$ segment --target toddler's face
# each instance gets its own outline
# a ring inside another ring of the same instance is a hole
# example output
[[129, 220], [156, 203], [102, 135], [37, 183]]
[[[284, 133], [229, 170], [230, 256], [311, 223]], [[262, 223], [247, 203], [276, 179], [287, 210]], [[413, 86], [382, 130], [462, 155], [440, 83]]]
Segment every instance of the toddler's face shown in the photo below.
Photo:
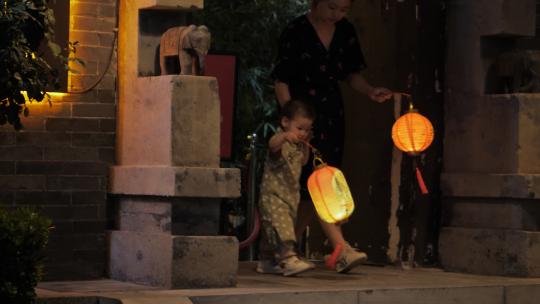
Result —
[[285, 131], [292, 132], [297, 135], [298, 138], [302, 140], [308, 140], [312, 129], [313, 120], [309, 118], [300, 115], [296, 115], [291, 119], [286, 118], [286, 117], [282, 119], [282, 125]]

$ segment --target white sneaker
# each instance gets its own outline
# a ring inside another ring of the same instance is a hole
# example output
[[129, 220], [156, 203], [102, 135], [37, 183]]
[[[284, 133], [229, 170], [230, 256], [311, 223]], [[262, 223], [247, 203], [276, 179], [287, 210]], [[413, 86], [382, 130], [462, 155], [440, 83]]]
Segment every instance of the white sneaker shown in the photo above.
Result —
[[300, 259], [295, 255], [288, 257], [281, 261], [280, 265], [283, 270], [283, 276], [293, 276], [315, 268], [315, 266], [313, 263], [304, 261]]
[[283, 270], [282, 268], [276, 261], [272, 260], [259, 260], [256, 267], [256, 272], [264, 274], [283, 274]]
[[358, 266], [367, 260], [367, 254], [363, 252], [357, 251], [348, 244], [343, 247], [343, 250], [340, 255], [336, 262], [336, 268], [335, 270], [339, 273], [346, 273], [355, 267]]

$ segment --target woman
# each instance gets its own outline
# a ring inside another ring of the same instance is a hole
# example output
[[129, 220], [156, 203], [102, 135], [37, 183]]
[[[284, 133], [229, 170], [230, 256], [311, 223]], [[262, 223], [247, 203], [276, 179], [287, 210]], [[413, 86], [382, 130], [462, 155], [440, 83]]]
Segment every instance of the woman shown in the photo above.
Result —
[[[291, 99], [301, 99], [311, 103], [317, 112], [317, 119], [314, 125], [312, 144], [320, 150], [327, 162], [335, 166], [341, 166], [344, 141], [344, 107], [339, 85], [339, 81], [345, 81], [355, 90], [368, 96], [374, 101], [383, 102], [391, 97], [392, 93], [388, 89], [371, 86], [359, 72], [366, 67], [355, 29], [345, 17], [354, 0], [312, 0], [311, 8], [308, 13], [293, 20], [281, 34], [277, 62], [272, 75], [275, 81], [275, 92], [281, 106]], [[336, 271], [343, 274], [368, 258], [365, 253], [355, 251], [344, 239], [340, 225], [330, 224], [319, 220], [323, 230], [335, 249], [339, 244], [346, 244], [336, 263]], [[299, 209], [296, 229], [297, 239], [302, 235], [314, 212], [311, 204], [302, 204]], [[304, 180], [311, 171], [311, 167], [304, 170]]]

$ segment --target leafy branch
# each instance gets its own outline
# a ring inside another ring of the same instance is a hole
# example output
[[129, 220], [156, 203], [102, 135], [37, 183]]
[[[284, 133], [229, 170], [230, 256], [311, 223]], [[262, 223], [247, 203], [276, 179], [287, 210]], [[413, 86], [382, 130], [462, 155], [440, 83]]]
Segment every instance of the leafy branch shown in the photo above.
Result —
[[50, 66], [39, 51], [40, 44], [44, 41], [54, 57], [61, 61], [67, 69], [68, 59], [63, 56], [61, 47], [54, 42], [54, 25], [55, 21], [53, 11], [47, 5], [47, 0], [3, 0], [0, 15], [0, 58], [0, 110], [0, 126], [9, 123], [17, 130], [22, 128], [19, 115], [27, 115], [25, 92], [29, 100], [41, 102], [45, 97], [47, 89], [59, 87], [58, 71]]

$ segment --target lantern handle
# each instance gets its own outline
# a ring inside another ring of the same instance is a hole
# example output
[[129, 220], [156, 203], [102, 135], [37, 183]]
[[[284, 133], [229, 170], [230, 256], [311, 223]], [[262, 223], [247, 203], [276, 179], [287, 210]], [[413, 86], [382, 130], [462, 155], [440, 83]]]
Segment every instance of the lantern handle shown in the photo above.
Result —
[[412, 97], [412, 95], [407, 93], [401, 92], [393, 92], [393, 94], [399, 94], [406, 97], [406, 98], [409, 103], [409, 111], [413, 111], [415, 110], [414, 107]]
[[[323, 161], [322, 157], [322, 153], [307, 141], [302, 141], [303, 143], [309, 147], [314, 155], [313, 162], [313, 167], [316, 168], [321, 166], [325, 166], [327, 164]], [[319, 163], [317, 166], [317, 162]]]

